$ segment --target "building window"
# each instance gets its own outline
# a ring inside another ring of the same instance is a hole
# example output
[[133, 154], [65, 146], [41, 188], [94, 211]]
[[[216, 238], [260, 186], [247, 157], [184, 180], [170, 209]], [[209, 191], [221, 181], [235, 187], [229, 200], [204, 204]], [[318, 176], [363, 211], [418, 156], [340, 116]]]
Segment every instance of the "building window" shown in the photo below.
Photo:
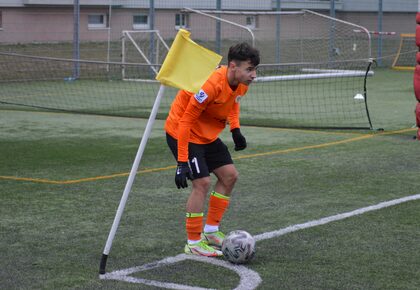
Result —
[[135, 14], [137, 15], [133, 15], [133, 29], [149, 29], [149, 18], [147, 14]]
[[175, 17], [175, 28], [177, 29], [184, 28], [188, 28], [188, 15], [186, 14], [176, 14]]
[[257, 20], [255, 15], [250, 15], [252, 16], [246, 16], [246, 26], [251, 29], [253, 29], [257, 28]]
[[107, 28], [108, 26], [107, 19], [107, 15], [105, 14], [89, 14], [88, 17], [88, 28]]
[[2, 15], [2, 11], [0, 11], [0, 30], [4, 29], [3, 28]]

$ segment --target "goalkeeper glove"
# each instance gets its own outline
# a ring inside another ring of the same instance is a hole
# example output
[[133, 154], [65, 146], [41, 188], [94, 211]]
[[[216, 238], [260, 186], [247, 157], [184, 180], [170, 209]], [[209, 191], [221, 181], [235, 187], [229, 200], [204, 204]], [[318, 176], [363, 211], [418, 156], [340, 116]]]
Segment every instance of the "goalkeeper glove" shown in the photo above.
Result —
[[191, 180], [192, 180], [192, 172], [189, 166], [188, 162], [178, 162], [175, 178], [175, 183], [178, 189], [188, 187], [187, 180], [187, 178]]
[[237, 151], [245, 149], [247, 146], [246, 140], [244, 136], [241, 133], [239, 128], [234, 128], [236, 129], [231, 130], [233, 140], [235, 145], [234, 150]]

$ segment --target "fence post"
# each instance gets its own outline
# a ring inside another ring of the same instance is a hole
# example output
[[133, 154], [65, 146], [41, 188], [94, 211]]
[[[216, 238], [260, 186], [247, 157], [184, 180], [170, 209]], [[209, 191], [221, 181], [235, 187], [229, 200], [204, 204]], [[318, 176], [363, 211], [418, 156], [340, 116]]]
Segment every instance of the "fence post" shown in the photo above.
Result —
[[[329, 61], [334, 61], [336, 52], [335, 49], [335, 23], [332, 19], [330, 22], [331, 24], [330, 29], [329, 48]], [[332, 18], [336, 18], [335, 7], [335, 0], [330, 0], [330, 17]]]
[[[216, 52], [219, 54], [221, 54], [221, 23], [218, 19], [216, 22]], [[221, 0], [217, 0], [216, 3], [216, 10], [220, 10], [219, 11], [222, 9], [222, 5]], [[220, 18], [221, 16], [220, 14], [216, 14], [218, 15], [216, 16]]]
[[382, 38], [382, 34], [381, 34], [383, 27], [383, 2], [382, 0], [378, 0], [378, 29], [377, 29], [379, 33], [378, 35], [378, 39], [377, 58], [377, 62], [378, 66], [382, 66], [382, 44], [383, 46]]
[[[79, 0], [74, 0], [73, 19], [73, 59], [75, 60], [79, 60], [80, 58], [80, 37], [79, 33], [80, 29], [80, 5]], [[73, 67], [73, 73], [72, 75], [73, 79], [78, 79], [80, 75], [80, 63], [78, 62], [74, 62]]]
[[[276, 63], [280, 63], [280, 55], [281, 45], [280, 41], [281, 31], [280, 32], [281, 26], [280, 22], [281, 20], [281, 16], [282, 15], [278, 14], [276, 16]], [[281, 0], [276, 0], [276, 11], [281, 11]]]

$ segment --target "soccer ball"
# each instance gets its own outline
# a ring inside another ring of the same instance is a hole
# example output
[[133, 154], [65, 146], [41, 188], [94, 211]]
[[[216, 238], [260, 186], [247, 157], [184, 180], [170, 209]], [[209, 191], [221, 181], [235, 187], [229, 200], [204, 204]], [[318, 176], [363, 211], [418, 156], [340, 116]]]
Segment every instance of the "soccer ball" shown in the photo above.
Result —
[[225, 238], [222, 244], [222, 251], [227, 260], [235, 264], [241, 264], [246, 263], [253, 259], [255, 252], [255, 240], [252, 235], [245, 231], [241, 230], [236, 230], [229, 233]]

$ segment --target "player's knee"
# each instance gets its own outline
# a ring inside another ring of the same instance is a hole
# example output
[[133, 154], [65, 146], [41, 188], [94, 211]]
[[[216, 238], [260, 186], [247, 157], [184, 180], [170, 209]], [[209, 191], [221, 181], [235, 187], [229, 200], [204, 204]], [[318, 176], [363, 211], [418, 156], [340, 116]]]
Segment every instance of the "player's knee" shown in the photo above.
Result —
[[228, 171], [224, 176], [223, 175], [222, 181], [226, 186], [231, 187], [235, 184], [238, 179], [239, 175], [238, 171], [235, 169]]
[[204, 177], [202, 178], [194, 179], [193, 184], [194, 189], [200, 192], [207, 193], [209, 190], [211, 185], [211, 181], [210, 177]]

